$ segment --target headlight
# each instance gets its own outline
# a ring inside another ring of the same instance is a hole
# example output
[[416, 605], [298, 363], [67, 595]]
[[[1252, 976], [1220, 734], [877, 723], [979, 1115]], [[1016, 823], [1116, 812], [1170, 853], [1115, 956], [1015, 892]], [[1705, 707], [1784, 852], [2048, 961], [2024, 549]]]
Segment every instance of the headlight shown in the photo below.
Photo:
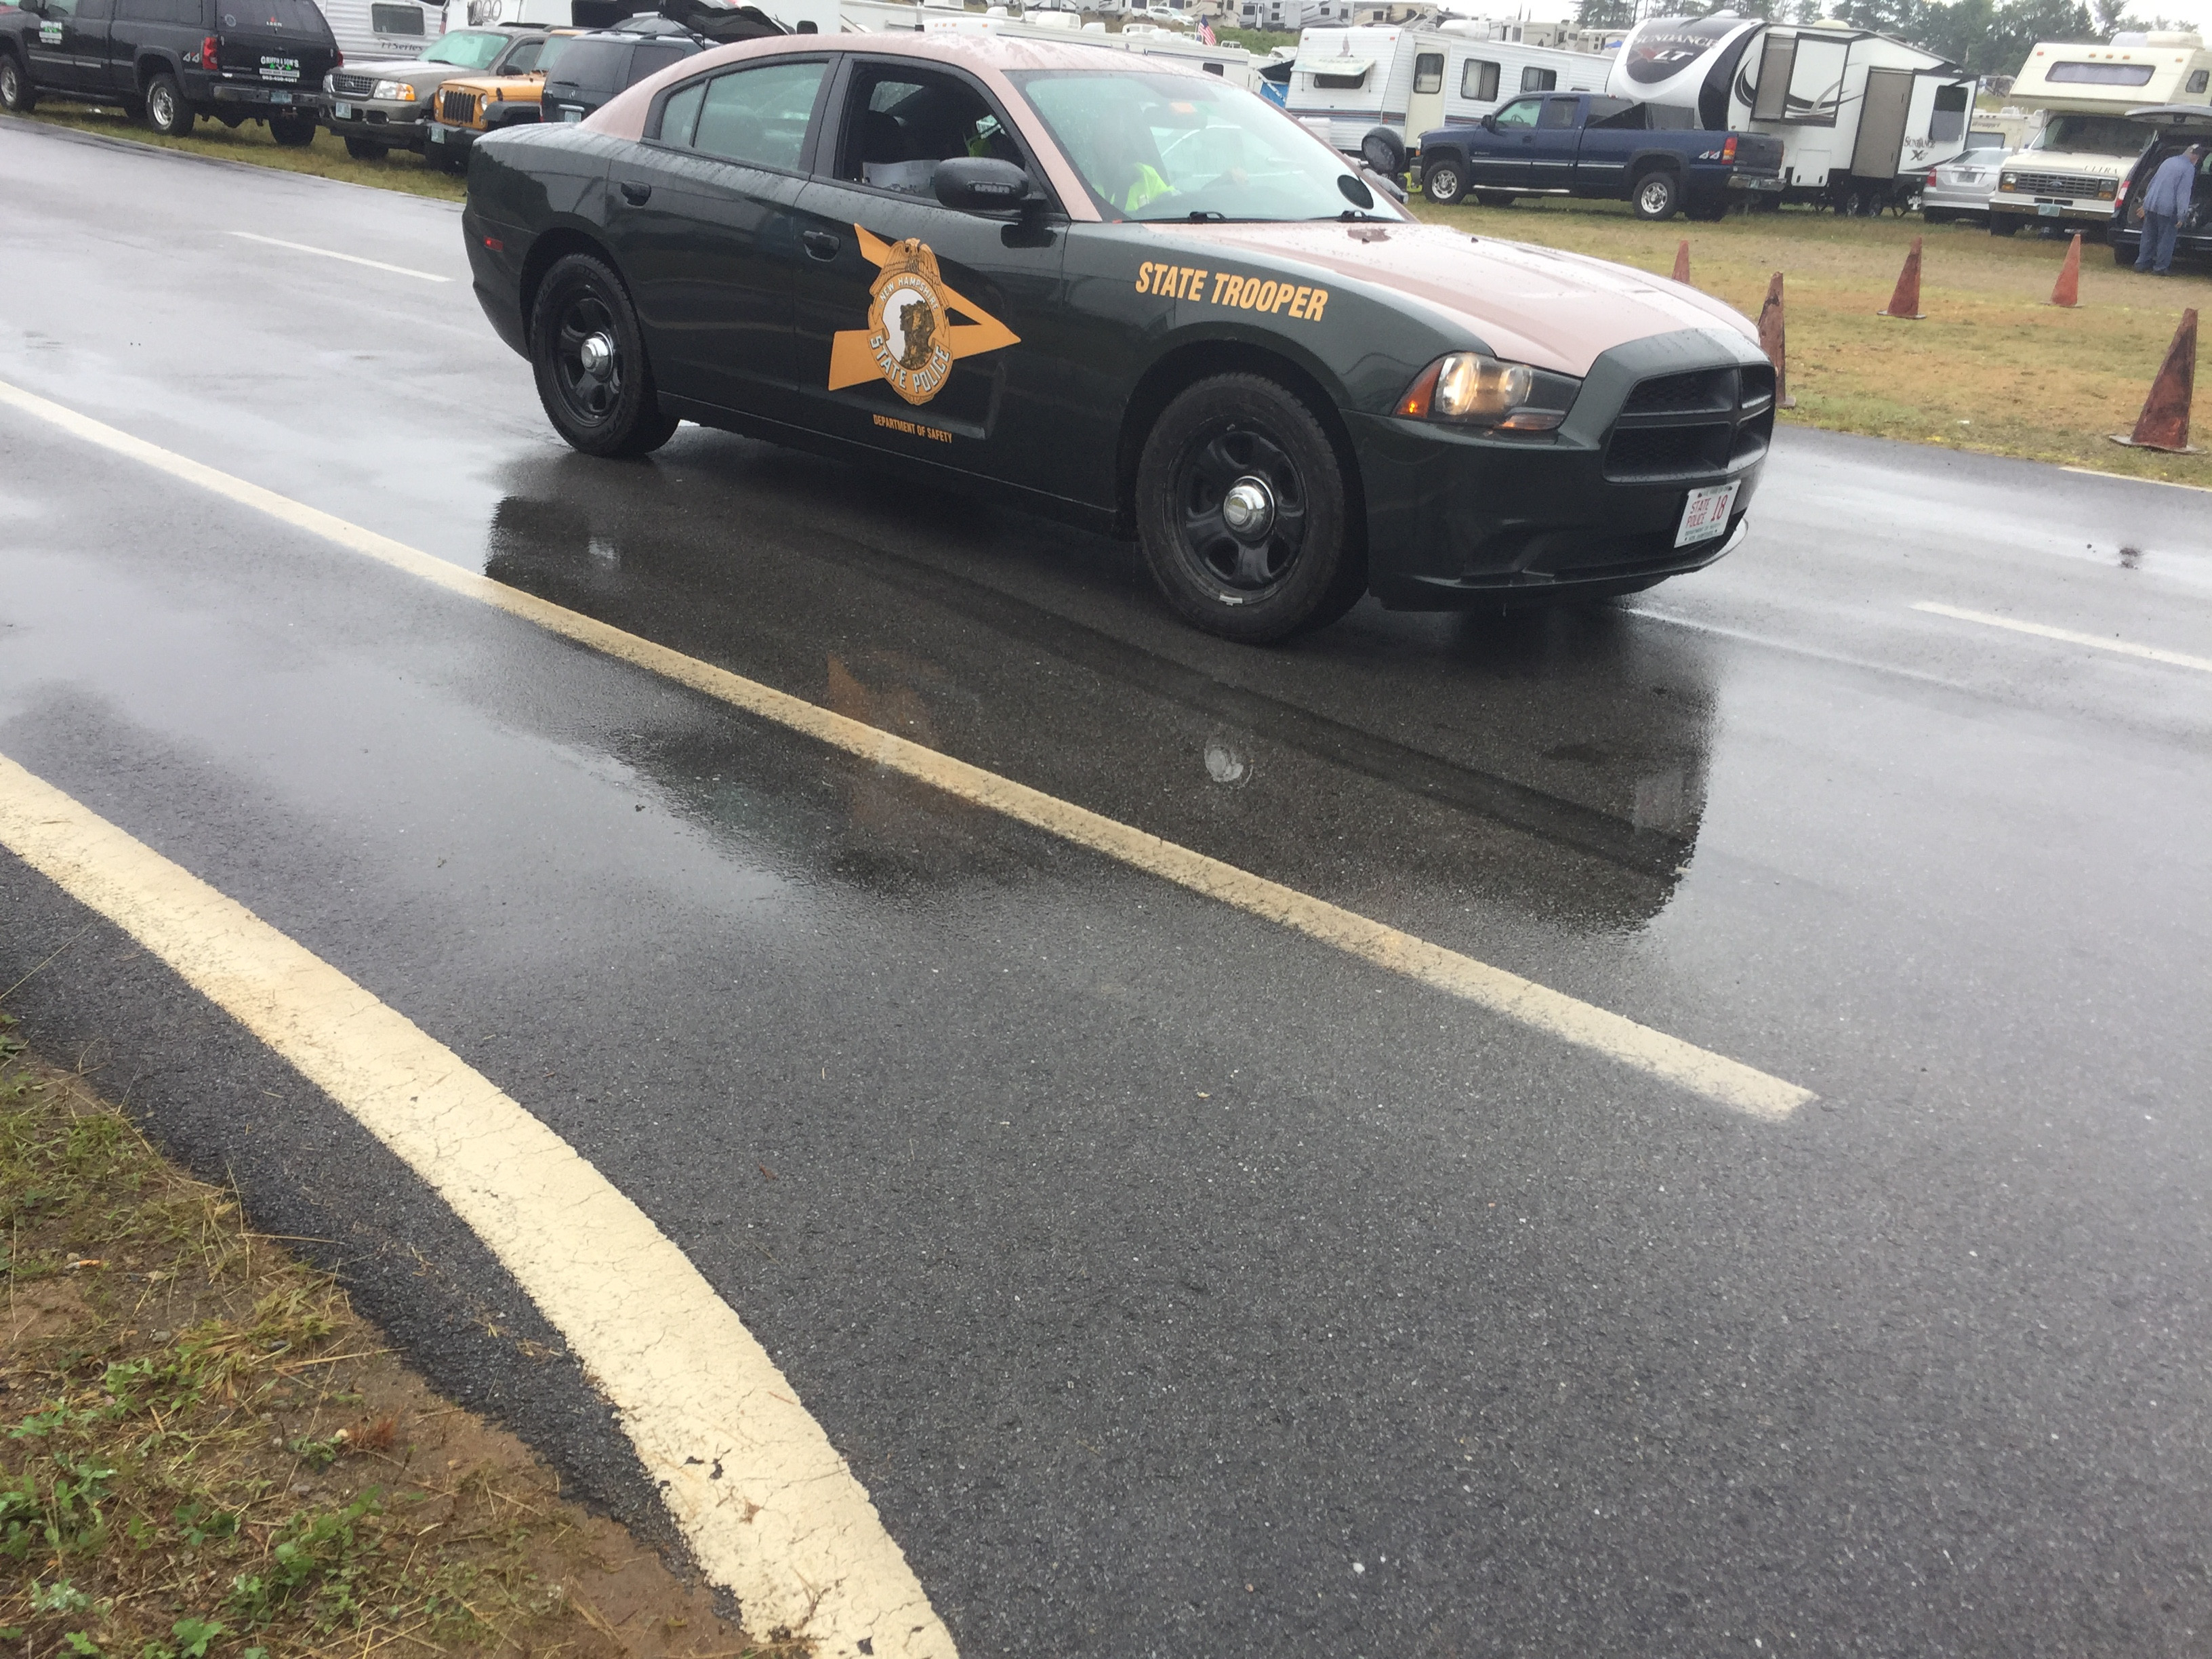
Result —
[[2100, 199], [2111, 200], [2115, 198], [2118, 189], [2118, 181], [2108, 180], [2102, 184], [2099, 192]]
[[2016, 191], [2018, 186], [2014, 176], [2008, 173], [2002, 175], [1999, 187], [2000, 191]]
[[414, 101], [417, 95], [415, 88], [410, 83], [396, 81], [379, 81], [373, 89], [373, 94], [376, 99], [386, 100]]
[[1524, 364], [1504, 362], [1480, 353], [1462, 352], [1447, 355], [1422, 371], [1393, 410], [1397, 416], [1516, 431], [1545, 431], [1559, 427], [1571, 406], [1580, 382], [1565, 376], [1535, 370]]

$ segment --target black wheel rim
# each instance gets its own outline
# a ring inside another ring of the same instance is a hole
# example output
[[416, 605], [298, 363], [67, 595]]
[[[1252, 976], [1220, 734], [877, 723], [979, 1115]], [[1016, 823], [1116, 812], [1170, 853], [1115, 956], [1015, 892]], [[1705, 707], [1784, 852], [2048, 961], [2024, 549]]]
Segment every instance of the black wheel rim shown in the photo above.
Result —
[[620, 399], [623, 386], [623, 365], [611, 310], [599, 296], [586, 290], [571, 298], [562, 310], [554, 349], [555, 376], [564, 404], [575, 420], [587, 425], [601, 423], [611, 416]]
[[[1307, 496], [1297, 467], [1285, 450], [1263, 431], [1249, 425], [1234, 424], [1202, 434], [1190, 443], [1177, 471], [1175, 516], [1183, 558], [1206, 580], [1248, 600], [1264, 598], [1279, 589], [1291, 576], [1303, 549], [1307, 525]], [[1268, 499], [1264, 525], [1256, 528], [1232, 529], [1224, 508], [1239, 486]]]

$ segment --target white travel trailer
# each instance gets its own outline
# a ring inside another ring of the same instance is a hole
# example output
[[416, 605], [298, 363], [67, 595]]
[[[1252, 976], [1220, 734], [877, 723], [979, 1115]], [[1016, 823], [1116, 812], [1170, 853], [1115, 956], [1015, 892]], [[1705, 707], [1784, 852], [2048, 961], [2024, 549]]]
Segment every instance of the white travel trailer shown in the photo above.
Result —
[[[1258, 85], [1250, 53], [1243, 46], [1228, 43], [1208, 46], [1190, 35], [1152, 25], [1129, 24], [1120, 32], [1109, 33], [1099, 23], [1083, 27], [1077, 14], [1063, 10], [1031, 11], [1026, 19], [945, 11], [933, 7], [924, 11], [924, 33], [988, 33], [1080, 43], [1186, 64], [1248, 90]], [[871, 5], [868, 13], [891, 13], [915, 9]], [[857, 6], [848, 3], [842, 8], [849, 27], [854, 21]]]
[[469, 20], [464, 0], [316, 0], [348, 62], [416, 59], [450, 27], [459, 28]]
[[1474, 123], [1523, 92], [1603, 91], [1612, 62], [1606, 57], [1493, 38], [1483, 24], [1453, 24], [1437, 29], [1376, 26], [1307, 29], [1301, 34], [1285, 101], [1288, 112], [1346, 153], [1358, 155], [1378, 173], [1395, 178], [1416, 163], [1419, 134], [1453, 122]]
[[2031, 222], [2100, 229], [2113, 221], [2121, 184], [2152, 137], [2151, 129], [2127, 119], [2127, 112], [2148, 106], [2212, 104], [2212, 57], [2196, 33], [2121, 33], [2108, 45], [2037, 44], [2014, 84], [2010, 103], [2041, 113], [2041, 124], [2020, 149], [2004, 159], [1990, 204], [1990, 234], [2007, 237]]
[[1691, 112], [1697, 127], [1770, 134], [1784, 142], [1784, 200], [1823, 204], [1846, 213], [1873, 212], [1910, 195], [1929, 168], [1953, 159], [1965, 149], [1976, 78], [1936, 53], [1832, 19], [1799, 25], [1774, 24], [1722, 11], [1700, 19], [1648, 19], [1632, 30], [1613, 64], [1610, 94]]

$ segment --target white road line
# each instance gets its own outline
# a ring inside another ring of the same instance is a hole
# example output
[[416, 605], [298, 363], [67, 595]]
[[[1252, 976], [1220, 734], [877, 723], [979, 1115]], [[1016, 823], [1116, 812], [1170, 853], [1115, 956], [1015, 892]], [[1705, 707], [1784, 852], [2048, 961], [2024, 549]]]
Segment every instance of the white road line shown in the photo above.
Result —
[[1623, 607], [1626, 613], [1642, 618], [1843, 666], [1915, 680], [1954, 690], [1972, 692], [1975, 689], [1966, 683], [1917, 670], [1826, 650], [1791, 641], [1641, 607]]
[[2212, 493], [2212, 487], [2130, 475], [2113, 474], [2102, 470], [2063, 465], [2059, 470], [2068, 472], [2134, 483], [2145, 483], [2196, 491], [2199, 493]]
[[240, 230], [233, 230], [228, 233], [235, 237], [282, 248], [318, 255], [431, 283], [444, 283], [453, 281], [453, 277], [422, 271], [362, 257]]
[[1755, 1117], [1778, 1121], [1815, 1097], [1810, 1091], [1510, 972], [1462, 955], [1109, 817], [553, 604], [150, 443], [2, 381], [0, 401], [73, 434], [325, 539], [884, 768], [1269, 921]]
[[2212, 658], [2208, 658], [1939, 603], [1926, 601], [1914, 603], [1911, 608], [1919, 611], [2202, 672], [2212, 672]]
[[768, 1354], [681, 1250], [572, 1147], [441, 1042], [250, 911], [0, 755], [0, 843], [88, 908], [106, 916], [327, 1093], [450, 1205], [539, 1306], [607, 1399], [707, 1571], [736, 1594], [747, 1628], [763, 1635], [781, 1626], [814, 1639], [827, 1659], [867, 1652], [918, 1659], [954, 1659], [956, 1648], [865, 1491]]

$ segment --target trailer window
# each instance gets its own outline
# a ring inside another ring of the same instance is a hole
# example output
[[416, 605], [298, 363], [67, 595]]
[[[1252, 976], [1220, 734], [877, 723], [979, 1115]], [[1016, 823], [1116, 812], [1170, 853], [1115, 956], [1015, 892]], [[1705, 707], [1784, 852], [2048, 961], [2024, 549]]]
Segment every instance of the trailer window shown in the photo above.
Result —
[[2185, 89], [2187, 94], [2202, 94], [2207, 91], [2209, 82], [2212, 82], [2212, 70], [2197, 70], [2188, 77]]
[[1337, 90], [1356, 89], [1364, 84], [1366, 74], [1365, 70], [1356, 75], [1339, 75], [1316, 74], [1313, 78], [1313, 84], [1317, 89]]
[[1415, 61], [1413, 90], [1417, 94], [1435, 94], [1442, 90], [1444, 59], [1442, 53], [1428, 54], [1417, 55]]
[[1929, 136], [1936, 143], [1948, 143], [1958, 139], [1965, 133], [1967, 117], [1967, 88], [1963, 85], [1940, 86], [1936, 91]]
[[389, 35], [422, 36], [425, 34], [424, 15], [420, 6], [378, 3], [370, 7], [372, 28], [374, 33]]
[[1552, 91], [1556, 88], [1557, 70], [1547, 68], [1528, 67], [1522, 70], [1520, 89], [1523, 93]]
[[1462, 97], [1485, 103], [1495, 102], [1498, 97], [1501, 67], [1498, 62], [1469, 59], [1463, 65], [1461, 91]]
[[2046, 77], [2051, 82], [2137, 87], [2147, 84], [2152, 76], [2154, 66], [2148, 64], [2076, 62], [2053, 63]]

